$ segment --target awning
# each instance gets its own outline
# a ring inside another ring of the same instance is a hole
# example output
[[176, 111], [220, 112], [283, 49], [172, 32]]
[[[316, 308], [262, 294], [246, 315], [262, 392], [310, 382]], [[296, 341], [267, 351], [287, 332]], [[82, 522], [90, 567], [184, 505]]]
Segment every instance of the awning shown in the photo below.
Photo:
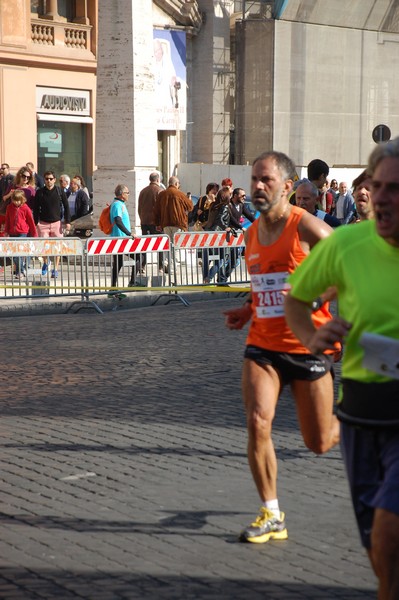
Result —
[[37, 113], [37, 121], [54, 121], [63, 122], [80, 123], [93, 124], [93, 118], [89, 116], [77, 116], [58, 114], [41, 113]]

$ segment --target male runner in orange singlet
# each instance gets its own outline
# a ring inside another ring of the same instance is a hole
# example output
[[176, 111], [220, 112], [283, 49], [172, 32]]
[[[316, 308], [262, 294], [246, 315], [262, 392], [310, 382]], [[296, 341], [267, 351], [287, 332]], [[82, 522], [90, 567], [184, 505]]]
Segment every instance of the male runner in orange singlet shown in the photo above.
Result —
[[[316, 453], [324, 453], [339, 441], [339, 424], [333, 413], [333, 381], [331, 372], [335, 352], [312, 356], [287, 327], [284, 315], [284, 293], [289, 287], [286, 279], [319, 240], [330, 235], [333, 231], [327, 224], [304, 210], [290, 204], [288, 199], [293, 186], [295, 167], [291, 160], [283, 153], [271, 151], [262, 154], [254, 161], [252, 169], [251, 196], [253, 204], [261, 215], [245, 233], [246, 249], [245, 257], [251, 280], [251, 298], [240, 308], [226, 311], [226, 326], [230, 329], [240, 329], [251, 319], [244, 357], [242, 384], [248, 431], [248, 461], [262, 504], [257, 519], [243, 530], [240, 536], [241, 541], [263, 543], [271, 539], [284, 539], [288, 537], [284, 513], [280, 511], [277, 494], [277, 460], [271, 436], [272, 426], [278, 398], [284, 384], [290, 384], [296, 403], [301, 432], [307, 447]], [[313, 321], [317, 327], [331, 319], [327, 304], [318, 298], [314, 303]]]

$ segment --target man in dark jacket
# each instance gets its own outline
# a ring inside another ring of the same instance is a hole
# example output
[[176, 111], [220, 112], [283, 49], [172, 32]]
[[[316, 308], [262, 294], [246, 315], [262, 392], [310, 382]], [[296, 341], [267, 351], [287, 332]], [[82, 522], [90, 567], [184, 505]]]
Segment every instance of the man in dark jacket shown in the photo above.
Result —
[[[46, 171], [44, 174], [45, 185], [37, 191], [34, 200], [34, 205], [33, 214], [39, 237], [63, 237], [61, 225], [61, 203], [64, 209], [64, 215], [65, 229], [69, 232], [71, 220], [69, 205], [64, 192], [55, 185], [56, 178], [53, 171]], [[50, 261], [45, 257], [43, 258], [42, 273], [43, 276], [47, 275], [50, 264]], [[56, 255], [55, 260], [55, 267], [52, 271], [51, 278], [58, 278], [58, 268], [60, 257]]]
[[71, 220], [72, 221], [89, 214], [89, 198], [84, 190], [80, 188], [80, 184], [77, 179], [73, 178], [70, 183], [70, 187], [71, 191], [68, 197], [68, 202], [70, 210]]
[[245, 191], [241, 188], [235, 188], [229, 205], [230, 213], [231, 214], [230, 225], [233, 229], [243, 229], [241, 219], [244, 215], [251, 223], [255, 221], [255, 216], [251, 212], [245, 203], [246, 197]]
[[310, 182], [304, 182], [299, 185], [296, 190], [296, 202], [298, 207], [302, 208], [311, 214], [325, 221], [329, 226], [334, 228], [340, 226], [341, 222], [334, 216], [316, 207], [319, 199], [318, 189]]
[[[248, 208], [245, 203], [246, 196], [245, 191], [241, 188], [235, 188], [232, 193], [232, 197], [229, 204], [230, 218], [230, 227], [234, 230], [238, 229], [242, 230], [243, 228], [241, 220], [244, 215], [251, 224], [255, 221], [255, 217]], [[233, 270], [237, 268], [240, 264], [244, 247], [237, 246], [229, 249], [229, 254], [226, 266], [224, 272], [221, 276], [221, 282], [226, 282], [230, 276]]]
[[9, 172], [10, 166], [6, 163], [2, 163], [0, 169], [0, 202], [2, 202], [3, 197], [8, 191], [15, 177]]

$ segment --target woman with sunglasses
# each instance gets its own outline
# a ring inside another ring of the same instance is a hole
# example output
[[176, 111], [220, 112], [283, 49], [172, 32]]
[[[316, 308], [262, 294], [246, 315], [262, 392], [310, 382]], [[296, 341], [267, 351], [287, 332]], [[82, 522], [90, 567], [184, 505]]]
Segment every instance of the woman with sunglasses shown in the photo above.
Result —
[[25, 194], [27, 206], [33, 211], [33, 204], [36, 191], [32, 172], [26, 166], [22, 166], [18, 171], [12, 182], [3, 196], [3, 200], [0, 206], [0, 237], [4, 237], [4, 230], [6, 210], [11, 201], [12, 194], [16, 190], [23, 190], [24, 194]]
[[3, 197], [3, 201], [10, 201], [13, 191], [20, 189], [23, 190], [26, 198], [26, 202], [30, 209], [33, 210], [33, 199], [35, 195], [36, 191], [33, 174], [26, 166], [22, 166], [18, 171], [9, 189]]

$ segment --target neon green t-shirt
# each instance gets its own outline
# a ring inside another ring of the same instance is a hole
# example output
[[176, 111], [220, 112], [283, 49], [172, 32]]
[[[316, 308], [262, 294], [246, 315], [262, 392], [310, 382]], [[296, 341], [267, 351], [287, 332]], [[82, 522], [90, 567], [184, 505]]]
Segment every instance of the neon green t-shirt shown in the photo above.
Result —
[[366, 221], [358, 224], [345, 226], [338, 229], [329, 237], [321, 241], [314, 247], [309, 255], [290, 277], [291, 293], [294, 298], [309, 303], [331, 286], [336, 286], [338, 290], [339, 315], [353, 325], [345, 341], [342, 371], [342, 377], [362, 382], [382, 382], [391, 380], [362, 367], [364, 349], [357, 342], [364, 331], [399, 339], [399, 248], [388, 243], [376, 233], [375, 221]]

